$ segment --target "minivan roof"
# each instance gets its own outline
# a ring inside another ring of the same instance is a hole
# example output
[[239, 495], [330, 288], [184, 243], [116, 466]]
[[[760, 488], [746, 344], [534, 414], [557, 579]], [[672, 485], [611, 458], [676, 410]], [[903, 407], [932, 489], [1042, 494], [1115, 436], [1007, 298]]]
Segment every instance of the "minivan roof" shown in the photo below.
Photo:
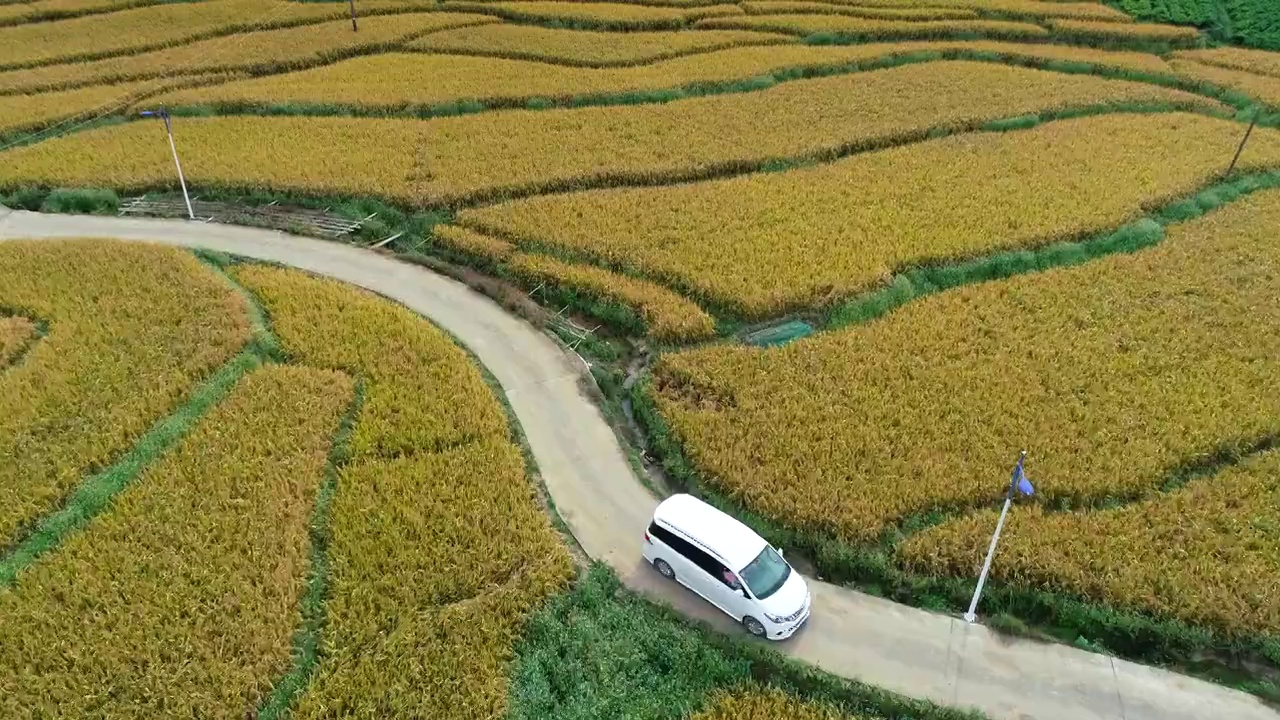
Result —
[[739, 571], [758, 556], [767, 544], [764, 539], [738, 520], [689, 494], [675, 494], [663, 501], [655, 511], [654, 518], [681, 531], [720, 554], [734, 572]]

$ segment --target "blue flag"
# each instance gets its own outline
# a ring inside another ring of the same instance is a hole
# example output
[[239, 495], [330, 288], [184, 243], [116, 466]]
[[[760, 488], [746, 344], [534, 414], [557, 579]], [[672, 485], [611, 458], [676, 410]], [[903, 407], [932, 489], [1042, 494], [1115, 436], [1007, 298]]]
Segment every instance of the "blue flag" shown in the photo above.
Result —
[[1030, 496], [1034, 493], [1034, 489], [1031, 483], [1027, 478], [1024, 471], [1023, 466], [1024, 457], [1021, 456], [1013, 472], [1011, 480], [1011, 496], [1012, 494], [1012, 489], [1016, 487], [1021, 494]]

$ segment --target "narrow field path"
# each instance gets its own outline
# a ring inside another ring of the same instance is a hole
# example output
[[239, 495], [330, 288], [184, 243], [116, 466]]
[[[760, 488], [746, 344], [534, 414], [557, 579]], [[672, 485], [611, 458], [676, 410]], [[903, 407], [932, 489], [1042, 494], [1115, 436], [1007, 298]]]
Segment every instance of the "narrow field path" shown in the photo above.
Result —
[[[421, 313], [460, 339], [500, 382], [523, 428], [556, 508], [588, 555], [611, 566], [628, 586], [728, 632], [741, 632], [729, 620], [683, 589], [666, 583], [640, 561], [642, 534], [658, 501], [635, 479], [618, 441], [602, 415], [582, 389], [587, 376], [581, 360], [541, 332], [460, 283], [413, 265], [351, 246], [253, 228], [169, 220], [38, 214], [0, 209], [0, 240], [30, 237], [107, 237], [206, 248], [288, 265], [373, 290]], [[1280, 720], [1280, 714], [1248, 695], [1196, 679], [1063, 646], [1000, 637], [985, 628], [809, 579], [814, 597], [813, 620], [794, 639], [773, 647], [833, 673], [947, 705], [976, 708], [999, 720]]]

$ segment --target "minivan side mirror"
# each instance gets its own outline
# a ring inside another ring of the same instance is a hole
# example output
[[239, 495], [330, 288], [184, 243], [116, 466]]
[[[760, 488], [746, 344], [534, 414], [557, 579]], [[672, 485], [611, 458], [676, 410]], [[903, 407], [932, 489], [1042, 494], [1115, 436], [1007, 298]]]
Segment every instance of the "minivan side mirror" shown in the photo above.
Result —
[[745, 587], [739, 587], [738, 590], [743, 597], [747, 599], [751, 599], [749, 593]]
[[778, 547], [774, 547], [775, 551], [777, 552], [779, 556], [783, 556], [784, 554], [782, 548]]

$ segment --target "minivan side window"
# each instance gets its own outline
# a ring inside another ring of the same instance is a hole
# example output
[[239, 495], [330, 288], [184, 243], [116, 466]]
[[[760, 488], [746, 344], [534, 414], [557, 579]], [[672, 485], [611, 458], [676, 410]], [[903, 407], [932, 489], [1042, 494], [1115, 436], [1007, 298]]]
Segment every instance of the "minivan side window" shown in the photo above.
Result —
[[661, 540], [674, 550], [723, 583], [726, 569], [724, 565], [707, 553], [693, 544], [660, 526], [656, 522], [650, 524], [649, 533]]

